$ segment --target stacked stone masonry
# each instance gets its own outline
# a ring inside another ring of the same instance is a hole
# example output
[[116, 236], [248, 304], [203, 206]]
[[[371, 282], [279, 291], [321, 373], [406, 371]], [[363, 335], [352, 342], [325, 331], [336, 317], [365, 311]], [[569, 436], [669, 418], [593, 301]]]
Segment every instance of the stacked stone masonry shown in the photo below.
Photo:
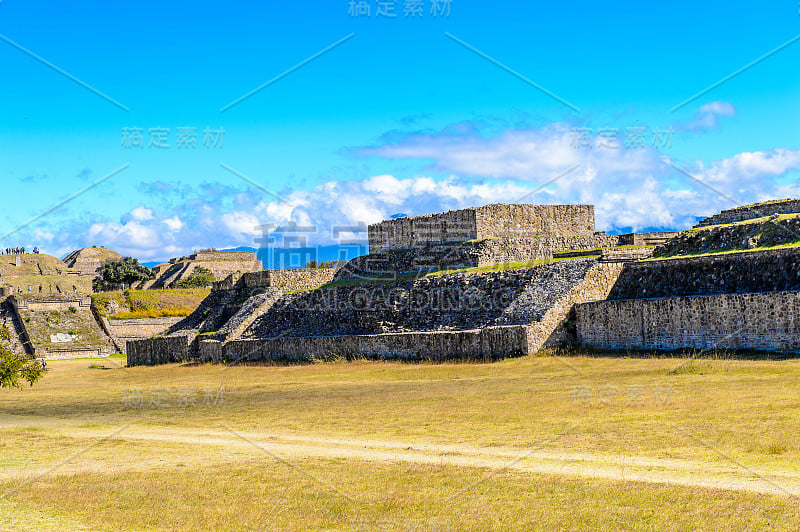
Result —
[[[480, 267], [506, 263], [525, 262], [550, 259], [556, 254], [567, 250], [592, 250], [603, 247], [619, 245], [619, 236], [597, 233], [590, 236], [561, 236], [534, 238], [509, 238], [478, 240], [448, 244], [433, 245], [412, 249], [392, 250], [371, 254], [351, 260], [336, 273], [335, 280], [373, 277], [388, 273], [399, 273]], [[577, 251], [572, 255], [577, 256], [585, 255]]]
[[189, 338], [186, 336], [165, 336], [142, 340], [129, 341], [127, 344], [128, 366], [145, 366], [180, 362], [184, 362], [190, 359], [189, 354]]
[[231, 274], [221, 281], [216, 282], [213, 286], [213, 290], [233, 290], [239, 288], [251, 288], [263, 287], [278, 288], [288, 291], [312, 289], [323, 285], [334, 280], [337, 270], [333, 268], [305, 268], [300, 269], [266, 270], [241, 274]]
[[107, 320], [108, 327], [111, 334], [120, 341], [124, 342], [128, 340], [149, 338], [163, 333], [183, 319], [179, 317], [165, 317], [163, 318], [149, 318], [114, 320]]
[[[574, 303], [605, 297], [621, 268], [620, 264], [599, 262], [595, 259], [576, 259], [520, 270], [485, 274], [455, 275], [382, 285], [337, 286], [301, 294], [289, 294], [273, 303], [267, 293], [249, 299], [245, 306], [260, 307], [263, 313], [238, 340], [234, 334], [224, 338], [183, 335], [180, 346], [187, 346], [177, 358], [210, 361], [306, 361], [318, 357], [336, 356], [409, 359], [490, 359], [528, 354], [545, 346], [563, 343], [570, 335], [563, 323]], [[158, 352], [166, 346], [156, 342], [149, 347], [146, 342], [129, 342], [129, 366], [177, 361], [171, 354]], [[229, 329], [240, 328], [245, 312], [223, 326]]]
[[543, 237], [548, 236], [591, 236], [594, 232], [594, 207], [590, 205], [558, 205], [495, 204], [435, 214], [387, 220], [367, 227], [370, 253], [396, 249], [404, 249], [478, 239]]
[[210, 270], [217, 280], [221, 280], [232, 274], [239, 274], [247, 272], [257, 272], [262, 270], [263, 266], [256, 253], [248, 252], [200, 252], [181, 259], [172, 259], [169, 264], [161, 265], [153, 269], [156, 274], [156, 279], [141, 284], [138, 288], [158, 289], [171, 287], [193, 274], [196, 268], [200, 267]]
[[582, 346], [617, 350], [668, 350], [685, 349], [708, 350], [755, 350], [773, 352], [800, 353], [800, 291], [752, 294], [724, 294], [720, 295], [615, 301], [601, 301], [576, 305], [575, 324], [577, 343]]
[[417, 332], [371, 335], [350, 335], [346, 336], [236, 340], [223, 345], [202, 342], [201, 359], [210, 361], [217, 357], [228, 363], [251, 361], [264, 362], [305, 362], [320, 358], [333, 357], [414, 360], [428, 360], [495, 359], [527, 355], [527, 332], [524, 326], [500, 326], [474, 330], [439, 332]]
[[800, 250], [793, 248], [775, 250], [732, 253], [694, 257], [644, 261], [627, 264], [608, 298], [615, 300], [651, 298], [728, 293], [743, 293], [800, 290]]
[[695, 227], [734, 223], [757, 218], [779, 214], [785, 214], [800, 213], [800, 199], [788, 199], [740, 207], [723, 211], [715, 215], [700, 221]]
[[243, 333], [244, 338], [259, 338], [358, 335], [417, 331], [468, 330], [496, 325], [528, 324], [539, 320], [565, 294], [581, 282], [596, 263], [597, 259], [570, 259], [523, 269], [475, 274], [455, 274], [373, 284], [341, 285], [285, 296], [276, 303]]

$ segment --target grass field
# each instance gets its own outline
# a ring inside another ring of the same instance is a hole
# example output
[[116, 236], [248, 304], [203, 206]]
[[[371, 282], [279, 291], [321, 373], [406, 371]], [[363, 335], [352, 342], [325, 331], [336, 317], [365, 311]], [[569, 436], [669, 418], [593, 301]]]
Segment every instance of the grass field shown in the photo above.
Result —
[[[123, 291], [103, 292], [92, 295], [93, 303], [100, 314], [111, 319], [130, 319], [189, 316], [210, 293], [210, 289], [174, 289], [152, 290], [128, 290]], [[116, 302], [119, 310], [109, 315], [107, 311], [107, 304], [112, 301]]]
[[125, 368], [123, 358], [50, 362], [47, 377], [30, 390], [0, 390], [0, 530], [800, 530], [800, 360], [768, 361], [567, 357], [525, 357], [488, 364], [408, 364], [356, 361], [284, 367], [274, 366], [233, 367], [197, 365]]

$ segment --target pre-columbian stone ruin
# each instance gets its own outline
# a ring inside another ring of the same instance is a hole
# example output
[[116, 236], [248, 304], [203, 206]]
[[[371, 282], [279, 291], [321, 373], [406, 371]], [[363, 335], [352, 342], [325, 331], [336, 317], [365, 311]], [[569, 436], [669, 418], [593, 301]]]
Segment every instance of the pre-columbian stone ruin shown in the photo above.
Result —
[[188, 361], [225, 362], [298, 362], [335, 357], [412, 360], [495, 359], [521, 356], [556, 347], [633, 351], [674, 350], [738, 350], [788, 354], [800, 353], [800, 336], [796, 319], [800, 309], [800, 200], [780, 200], [723, 211], [680, 233], [638, 233], [611, 235], [596, 231], [593, 205], [555, 205], [497, 204], [385, 221], [368, 226], [370, 253], [335, 267], [265, 270], [254, 252], [201, 251], [154, 267], [155, 278], [131, 288], [154, 294], [166, 293], [201, 267], [211, 272], [216, 280], [211, 291], [202, 292], [184, 314], [140, 317], [114, 300], [91, 295], [91, 281], [98, 267], [122, 257], [106, 248], [87, 248], [73, 252], [62, 261], [46, 255], [5, 256], [0, 271], [2, 299], [0, 315], [10, 349], [43, 358], [68, 358], [127, 353], [129, 366]]
[[800, 353], [800, 333], [796, 319], [800, 310], [800, 201], [785, 200], [727, 210], [680, 233], [637, 233], [611, 236], [596, 230], [592, 205], [491, 205], [380, 222], [368, 227], [370, 254], [352, 260], [337, 269], [304, 269], [234, 272], [219, 280], [197, 310], [155, 337], [126, 342], [129, 366], [188, 361], [225, 362], [299, 362], [332, 357], [357, 357], [406, 360], [495, 359], [528, 355], [550, 347], [568, 346], [620, 350], [746, 350], [785, 353]]

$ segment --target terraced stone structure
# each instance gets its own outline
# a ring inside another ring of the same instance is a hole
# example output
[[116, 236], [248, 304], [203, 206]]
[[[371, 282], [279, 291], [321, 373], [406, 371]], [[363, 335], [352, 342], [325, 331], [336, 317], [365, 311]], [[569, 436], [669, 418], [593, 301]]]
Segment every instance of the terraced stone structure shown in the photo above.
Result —
[[800, 199], [785, 199], [766, 202], [724, 210], [715, 215], [700, 221], [696, 227], [734, 223], [757, 218], [779, 214], [785, 214], [800, 213]]
[[137, 288], [142, 289], [156, 289], [174, 287], [181, 281], [192, 275], [197, 267], [205, 268], [211, 271], [217, 281], [221, 281], [231, 274], [262, 271], [263, 267], [255, 252], [247, 252], [201, 251], [185, 257], [172, 259], [167, 263], [156, 266], [153, 271], [156, 275], [155, 279], [140, 284]]
[[570, 325], [576, 344], [588, 347], [630, 351], [664, 350], [739, 350], [775, 352], [783, 355], [800, 353], [800, 218], [794, 211], [800, 206], [800, 200], [784, 200], [724, 211], [657, 248], [653, 259], [626, 265], [607, 300], [576, 305]]
[[[603, 259], [599, 248], [618, 245], [621, 237], [595, 232], [593, 206], [490, 205], [432, 215], [388, 221], [368, 227], [372, 254], [352, 260], [336, 272], [287, 270], [267, 271], [218, 282], [201, 321], [191, 317], [170, 332], [172, 336], [186, 333], [187, 353], [201, 360], [227, 361], [252, 360], [305, 360], [333, 355], [440, 359], [469, 357], [494, 358], [517, 356], [566, 341], [567, 331], [562, 324], [574, 303], [605, 298], [621, 268], [622, 261]], [[159, 351], [161, 343], [129, 342], [129, 365], [170, 362], [172, 355]], [[574, 257], [554, 260], [554, 252], [585, 249]], [[467, 269], [435, 276], [425, 276], [429, 271]], [[479, 271], [501, 264], [510, 265], [497, 271]]]
[[82, 274], [94, 277], [98, 269], [109, 262], [121, 260], [122, 256], [118, 253], [103, 247], [88, 247], [74, 251], [65, 257], [63, 261], [67, 267], [77, 270]]
[[[168, 353], [162, 343], [137, 343], [130, 365], [187, 360], [226, 362], [297, 362], [329, 357], [395, 358], [404, 360], [492, 359], [529, 354], [549, 346], [570, 345], [630, 350], [735, 349], [800, 352], [800, 237], [776, 237], [772, 230], [792, 235], [797, 221], [784, 213], [766, 223], [742, 221], [684, 232], [611, 235], [593, 232], [593, 210], [585, 207], [492, 206], [390, 221], [370, 226], [371, 255], [352, 260], [321, 286], [289, 291], [263, 287], [258, 290], [239, 279], [217, 287], [192, 337], [181, 339], [181, 348]], [[556, 212], [555, 220], [538, 219], [539, 213]], [[653, 259], [653, 248], [640, 245], [659, 244]], [[257, 282], [272, 276], [264, 271]], [[491, 223], [483, 216], [497, 214]]]
[[594, 205], [541, 205], [519, 204], [493, 204], [434, 214], [388, 220], [368, 226], [369, 249], [372, 254], [381, 251], [414, 248], [430, 245], [475, 240], [509, 238], [533, 238], [562, 236], [594, 236]]

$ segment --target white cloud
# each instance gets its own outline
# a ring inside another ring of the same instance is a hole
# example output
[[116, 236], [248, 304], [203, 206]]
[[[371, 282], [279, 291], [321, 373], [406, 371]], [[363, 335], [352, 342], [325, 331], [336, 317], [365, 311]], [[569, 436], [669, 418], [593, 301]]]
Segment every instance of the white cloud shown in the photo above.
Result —
[[139, 206], [134, 209], [129, 213], [130, 219], [138, 221], [146, 221], [154, 219], [153, 211], [143, 206]]
[[235, 211], [228, 213], [222, 214], [220, 220], [224, 226], [233, 235], [238, 234], [243, 235], [254, 236], [258, 234], [257, 226], [261, 225], [258, 217], [253, 213]]
[[719, 117], [728, 117], [736, 115], [736, 109], [731, 103], [727, 102], [716, 101], [701, 106], [695, 113], [695, 117], [693, 121], [685, 125], [678, 124], [676, 129], [686, 130], [696, 132], [701, 132], [716, 129], [719, 125]]
[[[642, 149], [572, 149], [569, 127], [560, 123], [536, 130], [509, 130], [494, 138], [482, 138], [469, 128], [435, 134], [406, 136], [387, 145], [371, 147], [364, 151], [390, 159], [428, 159], [432, 168], [450, 176], [443, 179], [425, 175], [401, 176], [384, 173], [359, 180], [330, 181], [302, 190], [281, 193], [288, 201], [278, 201], [255, 190], [218, 186], [211, 195], [206, 188], [183, 187], [165, 216], [163, 207], [156, 212], [141, 205], [122, 218], [121, 223], [103, 222], [82, 229], [83, 241], [69, 242], [75, 247], [98, 244], [145, 259], [165, 259], [205, 247], [259, 246], [257, 225], [284, 226], [289, 223], [316, 228], [314, 234], [305, 234], [310, 245], [335, 243], [332, 229], [375, 223], [399, 212], [416, 215], [499, 202], [554, 203], [584, 203], [596, 205], [597, 229], [608, 231], [653, 228], [683, 229], [694, 224], [697, 216], [706, 216], [735, 205], [800, 195], [800, 186], [786, 179], [800, 168], [800, 151], [786, 148], [739, 153], [718, 161], [699, 161], [683, 166], [707, 187], [675, 170], [670, 158], [649, 147]], [[703, 111], [717, 115], [734, 112], [724, 104], [716, 101]], [[557, 180], [552, 179], [578, 164], [577, 169]], [[348, 238], [353, 236], [350, 229], [344, 229]]]
[[175, 217], [169, 218], [163, 220], [163, 222], [172, 232], [180, 231], [185, 225], [181, 219], [176, 215]]

